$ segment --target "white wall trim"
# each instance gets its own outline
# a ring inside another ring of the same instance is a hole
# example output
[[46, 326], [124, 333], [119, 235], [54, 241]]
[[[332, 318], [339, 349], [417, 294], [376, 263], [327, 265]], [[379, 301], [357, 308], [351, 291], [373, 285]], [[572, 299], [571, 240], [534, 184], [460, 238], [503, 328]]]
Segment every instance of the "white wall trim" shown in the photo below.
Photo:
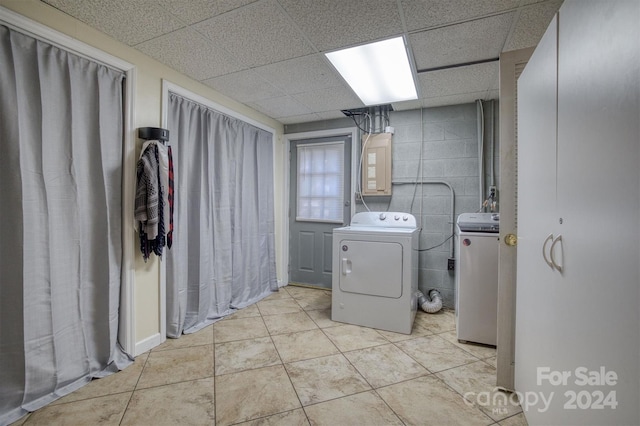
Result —
[[135, 344], [135, 354], [141, 354], [148, 351], [164, 342], [166, 339], [166, 334], [158, 333], [146, 338], [140, 341]]
[[135, 160], [135, 130], [134, 126], [136, 70], [134, 65], [96, 48], [5, 8], [0, 5], [0, 23], [17, 31], [48, 43], [79, 56], [125, 73], [126, 79], [124, 102], [124, 120], [122, 205], [122, 245], [123, 254], [119, 328], [118, 337], [122, 347], [129, 355], [136, 355], [140, 352], [135, 352], [135, 274], [134, 223], [132, 217], [135, 188], [127, 182], [134, 182]]
[[517, 179], [515, 154], [517, 148], [516, 119], [516, 89], [517, 85], [516, 68], [517, 64], [525, 64], [533, 53], [534, 48], [519, 49], [500, 54], [500, 71], [499, 128], [500, 179], [499, 183], [500, 193], [500, 232], [497, 312], [497, 386], [504, 389], [514, 390], [515, 330], [515, 317], [517, 262], [517, 246], [507, 246], [505, 242], [506, 235], [510, 233], [517, 234], [516, 223], [516, 183]]
[[289, 218], [290, 204], [290, 177], [291, 158], [290, 156], [291, 142], [296, 140], [317, 138], [350, 135], [352, 140], [351, 147], [351, 217], [355, 212], [355, 185], [357, 177], [358, 146], [359, 148], [357, 137], [358, 131], [356, 127], [331, 129], [314, 131], [284, 134], [283, 163], [284, 168], [283, 177], [283, 205], [282, 230], [281, 242], [283, 249], [282, 259], [281, 261], [282, 279], [283, 285], [289, 284], [289, 226], [290, 222]]

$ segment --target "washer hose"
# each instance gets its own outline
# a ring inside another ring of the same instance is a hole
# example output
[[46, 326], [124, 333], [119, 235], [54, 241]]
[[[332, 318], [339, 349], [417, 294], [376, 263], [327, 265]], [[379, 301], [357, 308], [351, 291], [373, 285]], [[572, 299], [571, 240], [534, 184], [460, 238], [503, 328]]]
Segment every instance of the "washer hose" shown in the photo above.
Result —
[[443, 305], [442, 298], [438, 290], [434, 289], [430, 289], [428, 293], [428, 298], [420, 291], [417, 292], [418, 298], [418, 304], [422, 309], [424, 311], [428, 313], [436, 313], [441, 310]]

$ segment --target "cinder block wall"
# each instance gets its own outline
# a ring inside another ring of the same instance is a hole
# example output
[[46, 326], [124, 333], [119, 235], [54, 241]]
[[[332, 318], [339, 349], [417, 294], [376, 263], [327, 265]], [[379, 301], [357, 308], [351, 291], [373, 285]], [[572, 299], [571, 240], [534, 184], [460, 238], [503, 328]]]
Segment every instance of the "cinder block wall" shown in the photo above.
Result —
[[[391, 111], [388, 123], [395, 128], [392, 145], [392, 179], [398, 181], [415, 181], [419, 171], [420, 150], [423, 146], [424, 180], [441, 180], [451, 184], [455, 193], [455, 205], [454, 220], [462, 212], [475, 212], [480, 208], [479, 183], [479, 158], [477, 126], [477, 107], [475, 103], [404, 111]], [[427, 184], [417, 185], [393, 185], [393, 196], [384, 198], [368, 197], [364, 200], [371, 211], [402, 211], [414, 214], [423, 227], [420, 239], [420, 248], [425, 249], [438, 245], [452, 234], [450, 202], [451, 198], [449, 189], [443, 185]], [[419, 287], [423, 294], [434, 287], [442, 293], [445, 307], [455, 307], [455, 272], [447, 271], [447, 261], [451, 254], [452, 239], [432, 250], [419, 252]], [[499, 157], [498, 118], [492, 119], [490, 106], [485, 102], [485, 145], [484, 158], [487, 192], [490, 181], [490, 147], [489, 138], [493, 121], [495, 141], [494, 153], [495, 169], [495, 180], [499, 195]], [[345, 117], [340, 119], [290, 125], [285, 126], [285, 134], [335, 128], [353, 127], [353, 122]], [[366, 210], [361, 202], [356, 202], [356, 212]], [[495, 101], [495, 114], [498, 115], [498, 102]], [[420, 203], [421, 198], [423, 202], [421, 216]]]
[[[479, 185], [479, 159], [477, 121], [477, 107], [474, 103], [406, 111], [390, 112], [389, 122], [395, 129], [392, 145], [392, 181], [419, 181], [420, 148], [423, 148], [423, 180], [438, 180], [447, 182], [455, 191], [455, 204], [454, 221], [459, 213], [476, 211], [480, 208]], [[393, 196], [384, 198], [366, 197], [365, 202], [371, 211], [400, 211], [412, 213], [422, 225], [420, 248], [424, 250], [436, 246], [451, 236], [451, 193], [447, 186], [439, 184], [426, 184], [416, 186], [412, 184], [398, 185], [393, 184]], [[450, 255], [454, 237], [439, 247], [419, 252], [419, 288], [424, 293], [433, 288], [438, 289], [443, 297], [445, 306], [453, 308], [455, 304], [455, 272], [447, 271], [447, 261]], [[490, 110], [485, 106], [485, 173], [488, 191], [490, 179], [489, 156]], [[497, 131], [494, 158], [499, 155]], [[499, 167], [496, 159], [495, 167], [496, 183], [499, 176]], [[364, 205], [358, 201], [356, 211], [365, 211]], [[420, 204], [422, 197], [422, 215]]]

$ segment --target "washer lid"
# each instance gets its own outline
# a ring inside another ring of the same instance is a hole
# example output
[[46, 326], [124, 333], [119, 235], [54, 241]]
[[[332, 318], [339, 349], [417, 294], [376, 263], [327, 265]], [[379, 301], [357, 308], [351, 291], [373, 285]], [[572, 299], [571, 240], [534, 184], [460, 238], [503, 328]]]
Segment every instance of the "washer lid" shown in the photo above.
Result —
[[484, 232], [499, 232], [499, 213], [463, 213], [458, 216], [457, 224], [461, 231]]

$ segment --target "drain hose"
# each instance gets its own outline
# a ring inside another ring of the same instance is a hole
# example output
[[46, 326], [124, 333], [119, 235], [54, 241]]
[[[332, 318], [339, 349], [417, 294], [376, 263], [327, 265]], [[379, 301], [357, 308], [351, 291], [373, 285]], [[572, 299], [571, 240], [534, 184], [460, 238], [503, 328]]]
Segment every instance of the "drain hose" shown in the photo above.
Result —
[[441, 310], [443, 305], [442, 298], [438, 290], [434, 289], [430, 289], [428, 293], [428, 298], [422, 293], [418, 290], [418, 304], [422, 309], [424, 311], [428, 313], [435, 313]]

